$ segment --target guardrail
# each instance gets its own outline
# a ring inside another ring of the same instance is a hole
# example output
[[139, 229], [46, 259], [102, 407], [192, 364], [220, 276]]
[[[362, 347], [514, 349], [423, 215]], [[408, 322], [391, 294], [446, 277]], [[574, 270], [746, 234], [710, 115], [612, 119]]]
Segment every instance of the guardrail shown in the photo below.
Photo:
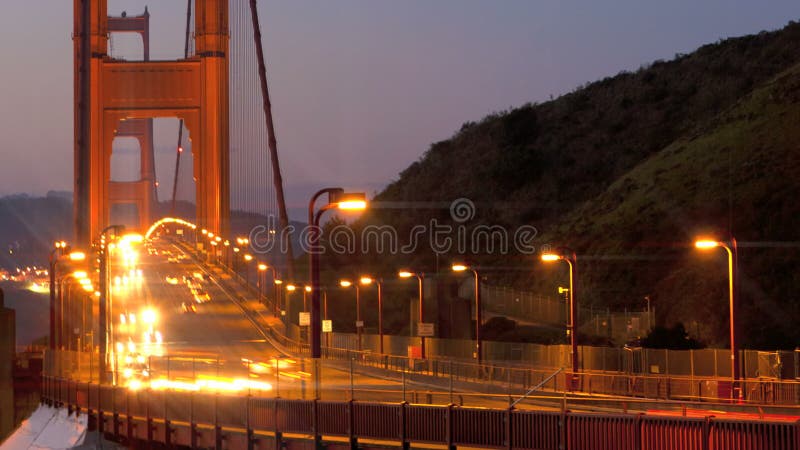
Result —
[[345, 401], [295, 400], [250, 396], [232, 396], [216, 393], [149, 390], [132, 391], [124, 388], [45, 377], [43, 384], [43, 402], [89, 415], [89, 426], [125, 444], [133, 445], [138, 441], [231, 450], [261, 448], [266, 444], [280, 449], [285, 441], [296, 440], [348, 443], [355, 449], [361, 439], [407, 448], [412, 444], [430, 444], [489, 448], [565, 450], [590, 449], [679, 449], [800, 450], [800, 421], [770, 421], [721, 419], [713, 417], [681, 417], [634, 414], [591, 414], [566, 411], [527, 411], [508, 409], [471, 408], [446, 405]]

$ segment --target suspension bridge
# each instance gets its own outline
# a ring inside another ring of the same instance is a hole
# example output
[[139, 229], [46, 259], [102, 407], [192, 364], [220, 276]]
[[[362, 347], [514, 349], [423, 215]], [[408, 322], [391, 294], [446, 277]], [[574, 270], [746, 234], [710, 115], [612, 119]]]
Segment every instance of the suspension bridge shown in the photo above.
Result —
[[[75, 240], [71, 248], [59, 243], [51, 255], [50, 343], [46, 356], [43, 402], [89, 416], [89, 427], [123, 444], [243, 449], [308, 445], [343, 447], [414, 446], [547, 449], [645, 449], [689, 448], [800, 449], [800, 387], [794, 382], [742, 380], [742, 398], [734, 397], [731, 380], [557, 370], [504, 363], [398, 354], [390, 351], [370, 351], [359, 349], [332, 345], [321, 326], [318, 291], [309, 292], [311, 315], [299, 314], [304, 333], [291, 333], [291, 292], [283, 282], [295, 279], [292, 252], [253, 256], [248, 231], [276, 216], [268, 233], [283, 237], [288, 222], [256, 0], [187, 0], [182, 58], [171, 60], [152, 59], [151, 12], [110, 16], [105, 0], [75, 0]], [[140, 165], [134, 181], [113, 180], [112, 160], [119, 138], [136, 140]], [[178, 119], [172, 165], [158, 171], [153, 121], [166, 117]], [[118, 54], [114, 38], [125, 33], [141, 38], [141, 55]], [[114, 214], [114, 205], [133, 205], [134, 215], [123, 225]], [[303, 314], [309, 309], [306, 289], [298, 287], [304, 300]], [[160, 195], [159, 186], [172, 187]]]

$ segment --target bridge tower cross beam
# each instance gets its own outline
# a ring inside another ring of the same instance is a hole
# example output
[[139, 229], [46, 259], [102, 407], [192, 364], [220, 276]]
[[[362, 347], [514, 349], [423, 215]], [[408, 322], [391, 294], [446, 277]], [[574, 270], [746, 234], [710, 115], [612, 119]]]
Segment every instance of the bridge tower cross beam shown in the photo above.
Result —
[[170, 61], [122, 61], [111, 59], [107, 53], [109, 25], [106, 0], [74, 0], [75, 22], [75, 203], [76, 243], [86, 246], [99, 236], [100, 230], [108, 225], [109, 199], [110, 152], [113, 140], [123, 120], [162, 117], [175, 117], [183, 119], [192, 136], [198, 226], [227, 235], [230, 214], [229, 183], [229, 110], [228, 73], [229, 59], [228, 0], [195, 0], [195, 57]]
[[[153, 119], [148, 117], [143, 119], [128, 119], [120, 122], [115, 132], [115, 137], [129, 137], [134, 138], [138, 141], [140, 150], [140, 164], [139, 177], [138, 181], [122, 182], [109, 181], [108, 191], [110, 208], [116, 204], [136, 204], [138, 213], [138, 231], [144, 232], [154, 220], [153, 211], [155, 204], [158, 200], [156, 182], [153, 136]], [[150, 27], [150, 15], [146, 7], [144, 13], [139, 15], [108, 16], [108, 32], [113, 33], [135, 33], [141, 37], [143, 48], [143, 61], [149, 61], [150, 49], [149, 43]]]

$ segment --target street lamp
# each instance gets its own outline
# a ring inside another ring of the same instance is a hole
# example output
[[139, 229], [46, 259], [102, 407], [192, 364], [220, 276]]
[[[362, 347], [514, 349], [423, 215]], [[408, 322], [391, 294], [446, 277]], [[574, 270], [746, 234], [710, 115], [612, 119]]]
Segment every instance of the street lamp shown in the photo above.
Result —
[[695, 241], [695, 248], [702, 250], [708, 250], [721, 247], [726, 250], [728, 257], [729, 307], [730, 335], [731, 359], [732, 393], [735, 398], [741, 398], [742, 392], [738, 386], [739, 372], [736, 318], [735, 312], [736, 308], [737, 264], [738, 266], [737, 241], [732, 236], [730, 241], [726, 242], [708, 239], [699, 239]]
[[368, 276], [361, 276], [359, 281], [361, 285], [369, 285], [375, 283], [377, 287], [378, 315], [379, 346], [379, 353], [383, 355], [384, 351], [383, 312], [382, 291], [383, 280]]
[[[311, 197], [308, 207], [308, 223], [310, 227], [309, 240], [310, 275], [312, 291], [311, 320], [311, 358], [321, 358], [321, 352], [320, 278], [319, 271], [319, 251], [317, 247], [320, 239], [319, 224], [321, 217], [325, 211], [333, 209], [348, 210], [364, 210], [367, 206], [366, 195], [362, 193], [347, 193], [341, 188], [326, 188], [317, 192]], [[315, 206], [318, 199], [326, 193], [328, 197], [328, 203], [315, 212]], [[319, 380], [316, 376], [315, 390], [318, 398], [319, 390]]]
[[249, 290], [249, 264], [247, 264], [253, 260], [253, 256], [249, 254], [245, 254], [243, 258], [244, 258], [245, 264], [245, 274], [246, 286]]
[[267, 264], [259, 263], [257, 266], [257, 286], [261, 302], [263, 303], [263, 299], [264, 295], [263, 290], [262, 277], [266, 280], [266, 273], [265, 273], [268, 268]]
[[101, 371], [99, 379], [100, 383], [104, 383], [108, 373], [108, 337], [109, 330], [108, 323], [109, 305], [110, 301], [108, 284], [109, 286], [110, 260], [109, 249], [105, 242], [105, 236], [108, 231], [113, 230], [115, 236], [120, 236], [125, 228], [123, 225], [112, 225], [103, 229], [100, 234], [101, 239], [100, 254], [100, 260], [99, 289], [100, 293], [99, 306], [99, 325], [100, 369]]
[[355, 287], [356, 297], [356, 327], [358, 342], [358, 350], [361, 351], [362, 349], [362, 338], [363, 322], [361, 318], [360, 295], [360, 290], [358, 284], [354, 284], [348, 280], [340, 280], [339, 284], [341, 287], [346, 288], [353, 286]]
[[62, 257], [68, 249], [67, 244], [62, 241], [59, 242], [55, 242], [54, 247], [51, 251], [49, 257], [49, 272], [48, 272], [50, 284], [49, 326], [50, 337], [49, 346], [50, 350], [55, 350], [56, 346], [56, 330], [55, 326], [56, 322], [56, 270], [57, 259], [56, 252]]
[[454, 272], [459, 272], [472, 271], [474, 278], [474, 292], [476, 315], [476, 330], [475, 334], [476, 338], [476, 358], [478, 363], [482, 363], [482, 343], [481, 336], [482, 314], [482, 305], [481, 300], [479, 275], [476, 269], [473, 267], [468, 266], [464, 264], [453, 264], [451, 268]]
[[[403, 270], [397, 273], [400, 278], [407, 279], [412, 277], [416, 277], [418, 281], [418, 290], [419, 312], [419, 316], [417, 329], [419, 335], [419, 329], [424, 320], [424, 296], [423, 283], [424, 275], [421, 273], [417, 273], [406, 270]], [[420, 335], [420, 343], [421, 358], [426, 359], [425, 342], [425, 336]]]
[[308, 312], [307, 298], [307, 294], [312, 292], [312, 288], [313, 287], [305, 285], [307, 286], [304, 286], [303, 295], [303, 310], [304, 312]]
[[297, 288], [294, 284], [287, 284], [286, 287], [287, 294], [286, 295], [284, 303], [284, 310], [287, 314], [291, 314], [290, 305], [291, 307], [291, 296], [290, 298], [291, 293], [295, 292]]
[[576, 387], [577, 378], [577, 374], [579, 370], [577, 344], [577, 310], [575, 302], [575, 294], [574, 283], [577, 258], [575, 252], [568, 249], [562, 249], [561, 253], [543, 253], [540, 259], [544, 262], [554, 262], [559, 260], [563, 260], [568, 264], [569, 270], [569, 322], [568, 329], [570, 336], [570, 347], [573, 381], [572, 388]]
[[[283, 280], [275, 278], [273, 280], [273, 287], [275, 299], [274, 302], [274, 314], [277, 316], [279, 312], [281, 304], [280, 299], [280, 291], [279, 286], [283, 284]], [[273, 277], [275, 276], [273, 273]]]

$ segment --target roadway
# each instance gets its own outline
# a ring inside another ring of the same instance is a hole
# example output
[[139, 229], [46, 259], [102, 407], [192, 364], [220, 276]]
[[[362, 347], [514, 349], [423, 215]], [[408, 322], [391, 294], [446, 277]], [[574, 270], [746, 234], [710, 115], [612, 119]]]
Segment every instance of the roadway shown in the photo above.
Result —
[[[248, 296], [243, 287], [232, 279], [231, 275], [218, 267], [203, 265], [169, 239], [156, 238], [141, 247], [134, 272], [124, 266], [112, 271], [112, 286], [115, 341], [121, 343], [123, 349], [116, 367], [119, 382], [124, 384], [131, 379], [144, 382], [166, 378], [180, 383], [172, 387], [185, 387], [197, 377], [220, 382], [243, 378], [272, 395], [277, 391], [284, 398], [313, 398], [312, 378], [314, 371], [310, 361], [294, 358], [282, 352], [268, 341], [263, 329], [276, 322], [257, 301], [240, 299]], [[343, 370], [340, 363], [321, 366], [322, 398], [342, 400], [357, 390], [361, 398], [368, 396], [375, 400], [385, 399], [386, 390], [402, 395], [402, 390], [393, 379], [354, 373], [352, 379], [349, 370]], [[147, 376], [134, 376], [126, 379], [124, 375], [125, 356], [128, 352], [128, 338], [134, 343], [133, 359], [142, 354], [146, 360]], [[258, 309], [259, 327], [242, 310], [243, 302], [249, 310]], [[141, 326], [147, 310], [155, 311], [155, 323]], [[184, 276], [201, 289], [201, 303], [185, 281]], [[119, 315], [129, 317], [131, 313], [137, 316], [137, 326], [134, 332], [128, 317], [123, 325]], [[196, 312], [186, 311], [184, 305], [192, 305]], [[160, 332], [160, 345], [152, 336]], [[202, 300], [202, 291], [208, 295], [207, 300]], [[149, 345], [146, 332], [151, 332]]]

